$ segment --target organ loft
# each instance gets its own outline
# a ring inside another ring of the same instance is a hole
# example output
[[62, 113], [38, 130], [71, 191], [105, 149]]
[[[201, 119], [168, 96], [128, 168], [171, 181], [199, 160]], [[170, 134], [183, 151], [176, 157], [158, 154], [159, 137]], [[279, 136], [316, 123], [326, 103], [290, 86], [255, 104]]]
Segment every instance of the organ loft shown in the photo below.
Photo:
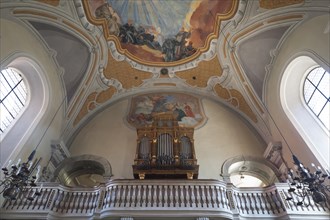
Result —
[[152, 124], [137, 129], [137, 143], [135, 159], [134, 158], [133, 172], [134, 178], [138, 179], [197, 179], [199, 166], [197, 163], [194, 146], [194, 141], [193, 137], [195, 128], [180, 126], [175, 116], [171, 113], [161, 113], [154, 115]]

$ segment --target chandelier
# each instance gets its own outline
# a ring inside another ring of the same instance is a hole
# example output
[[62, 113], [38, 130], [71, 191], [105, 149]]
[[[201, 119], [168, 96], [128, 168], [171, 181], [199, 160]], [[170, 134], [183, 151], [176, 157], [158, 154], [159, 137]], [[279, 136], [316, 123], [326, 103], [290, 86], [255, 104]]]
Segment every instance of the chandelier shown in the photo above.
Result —
[[[315, 203], [321, 203], [330, 202], [330, 185], [327, 185], [327, 181], [329, 182], [330, 178], [330, 174], [328, 170], [324, 171], [320, 166], [316, 166], [312, 163], [313, 170], [310, 169], [304, 166], [294, 154], [293, 156], [293, 161], [295, 165], [294, 172], [291, 168], [288, 172], [288, 177], [287, 181], [290, 187], [288, 191], [290, 194], [292, 193], [299, 198], [296, 204], [300, 206], [305, 205], [307, 206], [311, 204], [311, 197]], [[294, 198], [291, 196], [287, 196], [286, 200], [289, 201]]]
[[[33, 162], [32, 161], [34, 157], [36, 150], [36, 148], [29, 156], [26, 162], [21, 163], [21, 159], [18, 160], [16, 164], [11, 164], [11, 159], [7, 166], [2, 168], [4, 176], [3, 180], [0, 182], [0, 186], [4, 188], [0, 193], [6, 199], [12, 200], [16, 200], [23, 193], [28, 200], [33, 201], [35, 197], [41, 195], [41, 191], [42, 185], [34, 192], [29, 192], [29, 188], [38, 186], [36, 184], [39, 177], [40, 167], [39, 163], [40, 163], [41, 158], [37, 159]], [[35, 172], [36, 167], [37, 171]]]

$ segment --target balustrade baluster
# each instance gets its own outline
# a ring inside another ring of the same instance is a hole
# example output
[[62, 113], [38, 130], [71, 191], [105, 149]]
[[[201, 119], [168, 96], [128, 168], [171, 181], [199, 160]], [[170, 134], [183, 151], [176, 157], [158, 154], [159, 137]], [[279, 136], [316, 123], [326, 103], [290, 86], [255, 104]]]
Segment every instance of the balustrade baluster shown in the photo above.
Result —
[[[235, 192], [233, 194], [236, 202], [235, 202], [237, 210], [238, 210], [238, 212], [244, 213], [244, 209], [243, 208], [241, 199], [239, 194]], [[234, 208], [233, 206], [232, 208]]]
[[116, 196], [116, 202], [115, 207], [121, 207], [122, 205], [122, 190], [123, 186], [122, 185], [118, 185], [116, 191], [117, 191]]
[[82, 196], [82, 192], [78, 192], [77, 195], [77, 200], [78, 198], [77, 203], [77, 205], [75, 207], [75, 211], [77, 214], [80, 209], [81, 205], [82, 206], [81, 202], [82, 204], [82, 198], [83, 200]]
[[260, 205], [256, 198], [257, 193], [251, 193], [251, 198], [253, 205], [254, 203], [254, 208], [257, 214], [261, 213], [260, 212]]
[[151, 207], [152, 201], [152, 187], [151, 185], [147, 185], [146, 188], [147, 192], [146, 193], [146, 200], [147, 198], [146, 205], [147, 207]]
[[79, 209], [81, 214], [82, 213], [83, 213], [85, 203], [86, 197], [86, 193], [85, 192], [81, 192], [80, 208], [81, 209]]
[[152, 207], [157, 207], [157, 197], [158, 189], [158, 185], [153, 185], [153, 202]]
[[243, 209], [245, 210], [248, 215], [249, 211], [249, 210], [245, 195], [245, 193], [240, 193], [241, 202], [242, 208]]
[[40, 188], [41, 195], [39, 196], [40, 198], [39, 202], [37, 204], [38, 207], [37, 208], [38, 210], [42, 209], [42, 206], [45, 207], [46, 201], [48, 194], [47, 188], [42, 188], [41, 190]]
[[91, 208], [92, 210], [94, 203], [93, 205], [92, 201], [94, 194], [94, 192], [89, 192], [87, 195], [87, 197], [85, 203], [85, 213], [89, 213], [90, 211]]
[[130, 207], [131, 201], [131, 190], [132, 186], [130, 185], [125, 186], [127, 187], [126, 200], [125, 207]]
[[215, 203], [215, 207], [220, 208], [221, 208], [221, 204], [224, 208], [224, 206], [221, 196], [221, 192], [222, 194], [220, 186], [214, 186], [214, 187], [213, 191], [214, 189]]
[[219, 208], [219, 204], [217, 200], [218, 198], [218, 196], [216, 191], [216, 187], [217, 186], [214, 185], [210, 186], [210, 191], [212, 199], [212, 205], [213, 203], [212, 207], [215, 208]]
[[132, 196], [131, 203], [131, 207], [136, 207], [137, 201], [137, 196], [136, 192], [137, 188], [136, 185], [133, 185], [132, 188]]
[[195, 185], [196, 199], [196, 201], [197, 207], [201, 208], [203, 204], [204, 200], [202, 198], [202, 192], [201, 192], [202, 190], [200, 185]]
[[71, 201], [73, 198], [73, 193], [70, 193], [67, 203], [65, 205], [65, 209], [66, 213], [68, 213], [70, 206]]
[[142, 188], [142, 202], [141, 200], [142, 204], [142, 207], [146, 207], [146, 192], [147, 188], [146, 190], [147, 186], [146, 185], [142, 185], [141, 190]]
[[88, 196], [85, 203], [86, 214], [93, 213], [94, 213], [94, 212], [96, 208], [97, 206], [98, 208], [98, 202], [100, 201], [94, 201], [95, 196], [97, 192], [90, 192], [89, 191]]
[[2, 205], [1, 207], [4, 209], [7, 209], [8, 207], [9, 202], [10, 203], [8, 199], [5, 199], [5, 200]]
[[262, 202], [264, 203], [266, 212], [268, 213], [266, 214], [270, 214], [271, 213], [271, 209], [270, 205], [268, 201], [265, 193], [261, 193]]
[[174, 195], [175, 205], [173, 206], [178, 207], [179, 207], [179, 201], [180, 197], [179, 199], [178, 185], [175, 185], [174, 188]]
[[185, 195], [184, 197], [185, 193], [182, 191], [184, 190], [184, 186], [180, 185], [178, 190], [179, 190], [180, 197], [179, 195], [180, 199], [180, 207], [187, 207], [186, 204]]
[[276, 213], [275, 209], [275, 205], [273, 200], [270, 194], [269, 196], [269, 193], [266, 193], [265, 192], [266, 196], [270, 209], [271, 213], [274, 214]]
[[168, 207], [168, 202], [167, 204], [168, 200], [168, 186], [166, 185], [164, 185], [164, 207]]
[[65, 200], [67, 193], [66, 191], [62, 191], [61, 198], [61, 199], [58, 205], [58, 212], [61, 212], [62, 214], [63, 210], [63, 206], [65, 202]]
[[208, 201], [206, 191], [206, 187], [207, 186], [203, 185], [198, 186], [200, 187], [201, 203], [201, 207], [207, 208], [209, 204], [208, 205]]
[[191, 196], [189, 189], [191, 187], [188, 185], [184, 185], [183, 188], [184, 188], [183, 190], [185, 201], [185, 207], [192, 207]]
[[249, 208], [250, 211], [251, 209], [251, 213], [254, 214], [255, 212], [255, 204], [256, 203], [252, 202], [252, 197], [251, 199], [252, 193], [247, 193], [245, 194], [246, 196], [247, 205]]
[[189, 191], [189, 186], [187, 185], [183, 185], [183, 195], [182, 199], [183, 203], [183, 207], [189, 207], [189, 193], [188, 195]]
[[56, 195], [55, 200], [51, 209], [53, 211], [57, 212], [59, 208], [59, 203], [60, 205], [61, 200], [63, 197], [63, 191], [60, 191], [58, 188]]
[[[20, 206], [20, 204], [23, 203], [22, 205], [22, 209], [25, 209], [25, 205], [26, 207], [28, 203], [27, 204], [28, 200], [26, 199], [28, 196], [27, 194], [31, 192], [33, 190], [28, 190], [24, 192], [23, 192], [20, 197], [21, 202], [20, 201], [18, 206]], [[12, 210], [16, 204], [18, 201], [14, 201], [12, 205]]]
[[127, 193], [126, 189], [127, 187], [126, 185], [122, 185], [120, 191], [121, 191], [120, 202], [120, 207], [125, 207], [126, 201], [125, 202], [126, 196], [126, 191]]
[[318, 207], [317, 203], [314, 202], [313, 199], [310, 199], [310, 207], [312, 210], [313, 211], [320, 211], [320, 209]]
[[115, 193], [113, 199], [114, 197], [113, 202], [114, 207], [119, 207], [120, 203], [120, 191], [121, 187], [120, 185], [116, 185], [114, 188]]
[[114, 187], [116, 186], [111, 186], [107, 189], [109, 189], [108, 200], [107, 208], [108, 207], [114, 207], [115, 193], [116, 193]]
[[10, 200], [9, 202], [8, 209], [14, 209], [14, 207], [17, 209], [22, 208], [23, 210], [24, 200], [26, 200], [25, 195], [26, 197], [26, 192], [22, 192], [18, 197], [16, 200]]
[[270, 197], [274, 206], [274, 212], [276, 208], [277, 213], [278, 213], [282, 212], [280, 210], [280, 205], [278, 200], [276, 196], [277, 192], [276, 191], [274, 192], [270, 192]]
[[[38, 202], [41, 198], [40, 196], [36, 196], [33, 201], [30, 201], [30, 204], [31, 210], [34, 210]], [[37, 188], [35, 188], [33, 190], [35, 194], [37, 192]]]
[[90, 213], [94, 213], [96, 209], [97, 205], [98, 207], [98, 201], [101, 199], [98, 197], [102, 196], [100, 192], [95, 192], [94, 194], [93, 192], [91, 199], [92, 197], [89, 207], [90, 210], [89, 211]]
[[169, 207], [173, 207], [173, 185], [169, 185]]
[[262, 199], [262, 193], [257, 193], [256, 196], [257, 194], [257, 198], [259, 202], [257, 203], [260, 204], [260, 209], [263, 215], [264, 213], [265, 215], [266, 210], [266, 207]]
[[158, 207], [163, 207], [164, 205], [163, 204], [164, 186], [163, 185], [159, 185], [159, 192], [158, 196], [159, 194], [158, 203]]
[[191, 197], [190, 202], [191, 200], [191, 206], [193, 207], [197, 207], [195, 195], [195, 186], [191, 185], [189, 187], [189, 194]]
[[283, 203], [282, 202], [280, 194], [278, 190], [275, 190], [275, 191], [274, 195], [276, 199], [275, 198], [276, 203], [279, 208], [279, 211], [280, 213], [285, 211], [285, 208]]
[[142, 196], [141, 191], [142, 193], [141, 189], [141, 185], [138, 185], [137, 188], [137, 198], [136, 207], [141, 207], [142, 202], [141, 199], [142, 201]]
[[213, 206], [213, 194], [209, 192], [211, 191], [211, 190], [209, 185], [206, 185], [205, 188], [206, 196], [207, 206], [210, 208], [214, 207]]
[[75, 203], [77, 199], [77, 193], [75, 192], [72, 193], [71, 201], [69, 202], [69, 206], [68, 211], [71, 210], [71, 214], [72, 213], [75, 206]]

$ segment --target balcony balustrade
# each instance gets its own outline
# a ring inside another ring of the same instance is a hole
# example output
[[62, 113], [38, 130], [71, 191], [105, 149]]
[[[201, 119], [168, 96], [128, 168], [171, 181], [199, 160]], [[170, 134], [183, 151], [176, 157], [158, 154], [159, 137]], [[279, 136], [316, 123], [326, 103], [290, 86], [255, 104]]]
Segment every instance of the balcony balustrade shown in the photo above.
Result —
[[1, 219], [54, 219], [65, 218], [88, 219], [117, 218], [128, 216], [133, 218], [150, 217], [154, 218], [161, 217], [190, 217], [194, 220], [198, 217], [237, 219], [329, 219], [330, 212], [328, 204], [317, 204], [312, 202], [310, 206], [296, 206], [294, 202], [284, 200], [289, 193], [287, 184], [279, 183], [266, 188], [237, 188], [230, 184], [215, 180], [113, 180], [103, 186], [92, 188], [69, 188], [53, 183], [43, 183], [42, 194], [31, 202], [24, 198], [29, 194], [35, 193], [39, 188], [32, 188], [24, 193], [16, 200], [5, 200], [1, 207]]

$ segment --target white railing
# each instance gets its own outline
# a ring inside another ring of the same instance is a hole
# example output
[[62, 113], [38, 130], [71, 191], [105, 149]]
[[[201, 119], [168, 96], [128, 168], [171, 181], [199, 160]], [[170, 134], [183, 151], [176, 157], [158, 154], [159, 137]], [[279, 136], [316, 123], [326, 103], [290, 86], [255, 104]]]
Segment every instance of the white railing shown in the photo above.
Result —
[[56, 219], [64, 217], [82, 219], [98, 219], [108, 217], [128, 216], [137, 217], [174, 217], [178, 216], [193, 217], [199, 216], [216, 217], [222, 217], [230, 219], [246, 219], [250, 218], [269, 219], [328, 219], [330, 213], [328, 204], [320, 204], [312, 203], [307, 207], [296, 206], [294, 202], [284, 200], [288, 194], [288, 188], [286, 184], [279, 184], [265, 188], [236, 188], [230, 184], [214, 180], [112, 180], [107, 185], [92, 189], [82, 188], [70, 188], [51, 183], [44, 184], [41, 195], [31, 202], [25, 199], [28, 193], [33, 194], [36, 189], [34, 188], [23, 194], [16, 200], [11, 201], [7, 200], [1, 205], [1, 218], [10, 219], [24, 218], [29, 219]]

